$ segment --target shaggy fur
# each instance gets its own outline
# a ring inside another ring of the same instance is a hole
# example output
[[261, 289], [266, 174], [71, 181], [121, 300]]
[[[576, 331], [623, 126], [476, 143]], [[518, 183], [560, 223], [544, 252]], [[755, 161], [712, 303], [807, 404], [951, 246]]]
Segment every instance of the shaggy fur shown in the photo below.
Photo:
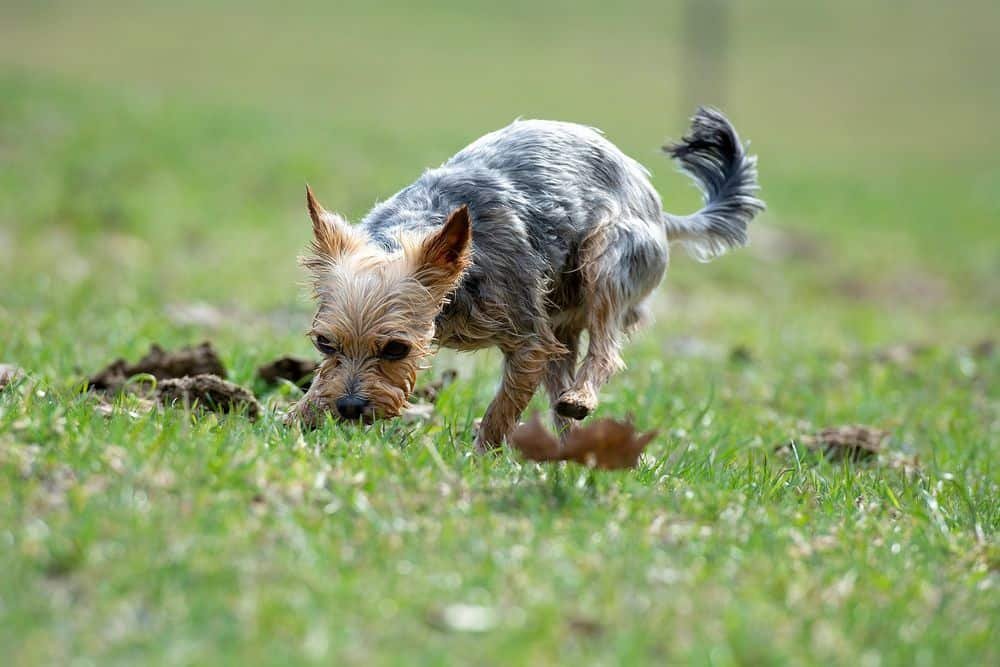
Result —
[[[557, 424], [564, 431], [596, 409], [599, 388], [623, 365], [620, 354], [623, 337], [642, 322], [643, 302], [660, 281], [667, 267], [669, 242], [678, 241], [697, 259], [706, 260], [747, 242], [746, 224], [764, 207], [756, 192], [756, 158], [747, 155], [732, 125], [718, 110], [698, 109], [689, 136], [665, 149], [697, 182], [705, 194], [705, 207], [689, 217], [666, 214], [645, 169], [591, 128], [568, 123], [535, 120], [519, 121], [481, 138], [374, 209], [355, 227], [321, 207], [310, 190], [307, 196], [314, 234], [312, 252], [302, 262], [311, 275], [318, 307], [311, 334], [326, 358], [294, 415], [311, 425], [326, 412], [367, 420], [396, 416], [406, 407], [418, 371], [436, 344], [466, 351], [496, 346], [505, 354], [501, 387], [482, 420], [477, 442], [480, 448], [500, 445], [537, 389], [543, 383], [553, 405]], [[588, 331], [587, 352], [579, 362], [582, 331]]]

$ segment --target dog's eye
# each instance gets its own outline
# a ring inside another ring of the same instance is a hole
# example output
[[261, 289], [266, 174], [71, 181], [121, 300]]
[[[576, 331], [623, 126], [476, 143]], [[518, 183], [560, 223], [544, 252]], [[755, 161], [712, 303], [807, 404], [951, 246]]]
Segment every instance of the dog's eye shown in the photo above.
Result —
[[332, 355], [337, 351], [332, 342], [326, 337], [322, 335], [316, 335], [313, 340], [315, 346], [319, 352], [325, 355]]
[[386, 343], [382, 348], [379, 354], [380, 358], [387, 360], [400, 360], [406, 357], [410, 351], [410, 345], [402, 341], [397, 340], [393, 340]]

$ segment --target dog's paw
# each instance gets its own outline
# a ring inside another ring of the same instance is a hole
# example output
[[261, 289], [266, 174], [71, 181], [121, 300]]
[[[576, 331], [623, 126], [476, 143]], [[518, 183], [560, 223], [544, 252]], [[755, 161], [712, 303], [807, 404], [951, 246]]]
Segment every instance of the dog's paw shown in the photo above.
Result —
[[477, 454], [481, 455], [489, 453], [495, 453], [499, 451], [503, 443], [503, 436], [495, 429], [488, 426], [484, 429], [483, 419], [476, 419], [474, 423], [475, 445], [475, 450]]
[[569, 391], [562, 394], [555, 405], [555, 412], [560, 416], [576, 420], [581, 420], [587, 417], [596, 407], [596, 400], [590, 397], [584, 396], [576, 392]]

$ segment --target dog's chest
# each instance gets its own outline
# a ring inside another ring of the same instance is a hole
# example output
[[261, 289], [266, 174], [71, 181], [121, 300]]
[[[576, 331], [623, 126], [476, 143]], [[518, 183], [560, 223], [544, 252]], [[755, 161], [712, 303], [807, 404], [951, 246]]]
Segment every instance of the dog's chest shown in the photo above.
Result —
[[478, 302], [478, 296], [463, 286], [459, 288], [435, 319], [435, 340], [443, 347], [461, 350], [475, 350], [495, 345], [497, 341], [495, 325], [490, 327], [489, 318], [485, 317], [481, 306]]

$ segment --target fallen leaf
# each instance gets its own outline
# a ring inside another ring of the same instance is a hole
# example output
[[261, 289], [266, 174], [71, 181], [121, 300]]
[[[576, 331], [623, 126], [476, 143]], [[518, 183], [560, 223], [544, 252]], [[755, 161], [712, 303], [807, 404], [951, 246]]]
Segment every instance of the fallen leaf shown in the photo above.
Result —
[[262, 408], [253, 394], [243, 387], [211, 374], [198, 374], [179, 378], [172, 378], [161, 381], [156, 388], [156, 398], [162, 404], [167, 406], [180, 403], [218, 412], [229, 412], [243, 409], [251, 421], [260, 415]]
[[268, 384], [275, 384], [280, 380], [286, 380], [293, 383], [302, 388], [308, 387], [312, 380], [312, 376], [319, 366], [319, 362], [294, 356], [284, 356], [258, 368], [256, 376]]
[[806, 435], [775, 447], [778, 452], [791, 453], [793, 446], [800, 451], [807, 451], [822, 456], [831, 462], [852, 461], [866, 461], [875, 458], [882, 450], [882, 442], [890, 435], [887, 431], [863, 425], [848, 425], [836, 427], [826, 428], [815, 434]]
[[562, 443], [542, 425], [539, 415], [535, 414], [530, 421], [517, 427], [509, 438], [511, 445], [527, 459], [538, 462], [570, 461], [591, 467], [606, 469], [623, 469], [635, 467], [643, 450], [658, 432], [637, 433], [632, 423], [618, 421], [608, 418], [598, 420], [571, 430]]
[[556, 461], [560, 460], [561, 447], [557, 438], [547, 430], [536, 412], [529, 421], [519, 425], [509, 437], [510, 444], [520, 452], [523, 457], [529, 460], [539, 462]]
[[412, 394], [412, 398], [430, 403], [435, 403], [442, 390], [451, 384], [456, 379], [458, 374], [456, 370], [452, 369], [448, 369], [443, 372], [440, 378], [424, 385], [416, 389]]
[[88, 380], [88, 389], [103, 391], [118, 391], [122, 389], [130, 377], [141, 374], [149, 374], [160, 380], [205, 374], [210, 374], [222, 378], [226, 377], [226, 370], [213, 346], [207, 341], [197, 346], [188, 346], [173, 352], [168, 352], [155, 343], [151, 345], [149, 352], [135, 364], [129, 364], [125, 359], [117, 359]]

